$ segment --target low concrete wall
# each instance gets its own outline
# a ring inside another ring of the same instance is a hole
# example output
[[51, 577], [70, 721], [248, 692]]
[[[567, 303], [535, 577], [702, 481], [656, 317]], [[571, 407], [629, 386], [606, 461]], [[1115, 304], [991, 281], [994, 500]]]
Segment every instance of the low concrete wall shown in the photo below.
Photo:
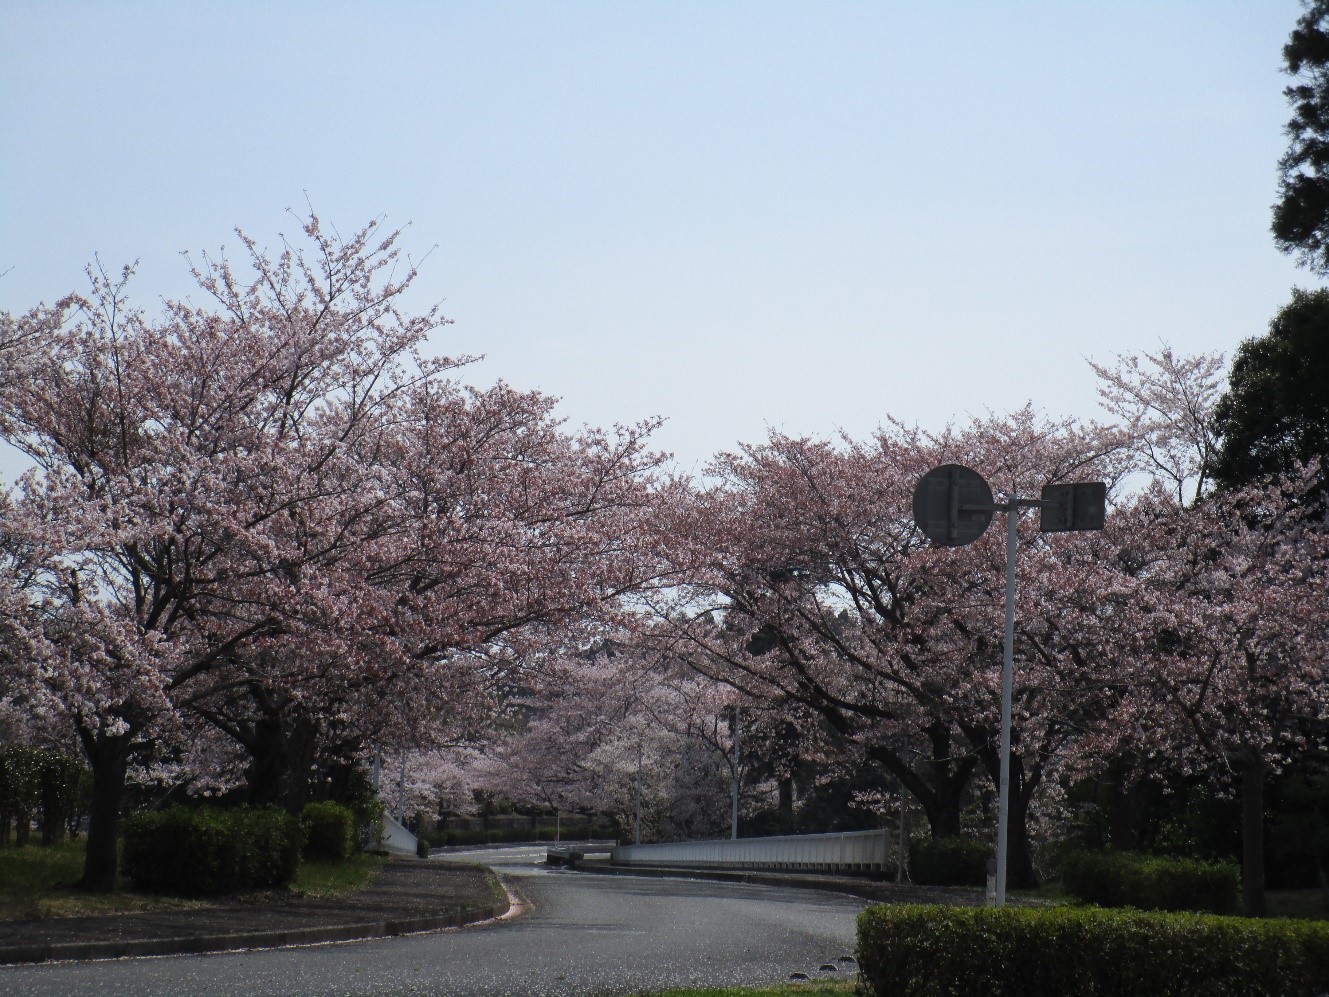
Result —
[[417, 854], [417, 837], [390, 815], [385, 814], [383, 818], [383, 834], [380, 847], [392, 854], [413, 856]]
[[732, 839], [619, 846], [612, 851], [611, 861], [616, 864], [669, 866], [688, 868], [813, 870], [839, 872], [880, 873], [887, 869], [890, 858], [890, 834], [884, 830]]

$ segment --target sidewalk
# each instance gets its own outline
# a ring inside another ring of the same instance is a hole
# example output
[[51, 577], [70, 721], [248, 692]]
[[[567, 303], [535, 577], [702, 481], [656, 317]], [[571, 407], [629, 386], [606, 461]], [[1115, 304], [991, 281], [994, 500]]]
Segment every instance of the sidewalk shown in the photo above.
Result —
[[324, 899], [278, 898], [251, 904], [234, 903], [205, 909], [8, 922], [0, 922], [0, 964], [208, 952], [376, 938], [463, 925], [504, 915], [510, 907], [506, 896], [494, 897], [492, 874], [480, 867], [435, 861], [396, 860], [387, 862], [371, 884], [363, 889]]

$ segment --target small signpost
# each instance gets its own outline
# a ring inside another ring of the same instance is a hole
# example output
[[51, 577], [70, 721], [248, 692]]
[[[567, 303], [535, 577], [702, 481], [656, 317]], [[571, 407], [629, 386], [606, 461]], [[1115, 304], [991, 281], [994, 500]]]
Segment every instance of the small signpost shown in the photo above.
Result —
[[986, 531], [995, 511], [1007, 514], [1007, 551], [1001, 713], [998, 835], [995, 878], [995, 906], [1004, 906], [1006, 893], [1009, 805], [1014, 619], [1018, 514], [1021, 508], [1037, 507], [1041, 510], [1040, 530], [1044, 532], [1103, 530], [1106, 508], [1106, 486], [1104, 482], [1059, 483], [1044, 485], [1039, 500], [1010, 494], [1003, 503], [994, 503], [990, 487], [980, 474], [962, 465], [948, 464], [932, 469], [919, 480], [912, 499], [915, 524], [932, 542], [945, 547], [963, 546], [976, 540]]

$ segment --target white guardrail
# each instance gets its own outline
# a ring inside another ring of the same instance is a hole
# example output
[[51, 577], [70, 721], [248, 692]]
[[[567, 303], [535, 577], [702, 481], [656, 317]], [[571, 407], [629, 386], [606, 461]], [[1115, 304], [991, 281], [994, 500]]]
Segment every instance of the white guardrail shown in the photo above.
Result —
[[887, 868], [890, 857], [890, 834], [884, 830], [765, 837], [619, 846], [612, 851], [611, 862], [624, 865], [661, 865], [696, 868], [812, 870], [855, 872], [880, 872]]

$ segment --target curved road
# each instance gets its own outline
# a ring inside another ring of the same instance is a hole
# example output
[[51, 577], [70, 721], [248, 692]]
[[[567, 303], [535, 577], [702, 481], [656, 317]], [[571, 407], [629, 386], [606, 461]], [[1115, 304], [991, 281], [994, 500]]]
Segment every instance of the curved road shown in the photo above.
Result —
[[456, 857], [491, 863], [531, 906], [516, 919], [409, 937], [293, 949], [0, 968], [0, 994], [271, 995], [302, 994], [437, 994], [452, 997], [557, 997], [562, 995], [623, 994], [664, 987], [773, 983], [800, 971], [813, 977], [837, 975], [818, 968], [854, 951], [854, 919], [863, 901], [806, 890], [680, 880], [595, 875], [545, 869], [542, 849], [504, 849]]

